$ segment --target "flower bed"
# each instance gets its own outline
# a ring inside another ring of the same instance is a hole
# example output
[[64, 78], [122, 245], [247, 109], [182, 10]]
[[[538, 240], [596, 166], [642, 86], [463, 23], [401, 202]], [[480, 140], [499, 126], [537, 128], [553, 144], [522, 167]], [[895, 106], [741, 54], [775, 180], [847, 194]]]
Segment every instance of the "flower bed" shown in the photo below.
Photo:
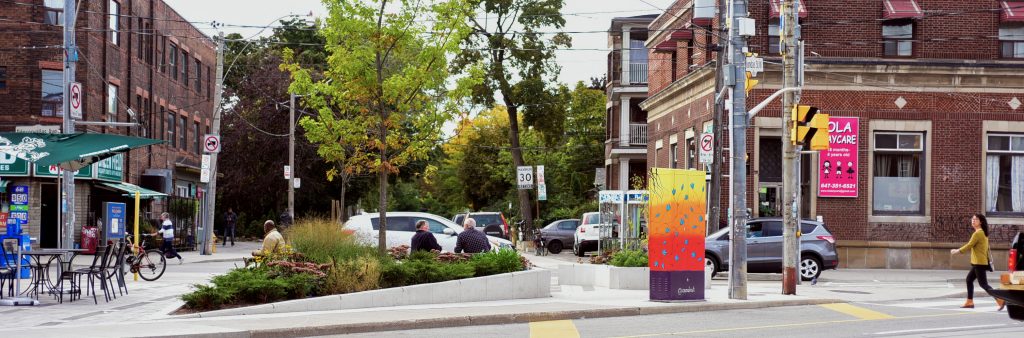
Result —
[[234, 269], [224, 275], [214, 277], [208, 285], [194, 285], [194, 291], [182, 296], [187, 311], [204, 311], [319, 296], [348, 293], [493, 275], [525, 270], [530, 263], [514, 251], [508, 250], [472, 255], [464, 254], [425, 252], [408, 253], [408, 247], [403, 246], [390, 249], [386, 255], [378, 255], [376, 248], [358, 244], [351, 234], [343, 232], [337, 224], [326, 220], [305, 220], [296, 224], [287, 234], [291, 244], [284, 253], [263, 258], [256, 258], [250, 266]]

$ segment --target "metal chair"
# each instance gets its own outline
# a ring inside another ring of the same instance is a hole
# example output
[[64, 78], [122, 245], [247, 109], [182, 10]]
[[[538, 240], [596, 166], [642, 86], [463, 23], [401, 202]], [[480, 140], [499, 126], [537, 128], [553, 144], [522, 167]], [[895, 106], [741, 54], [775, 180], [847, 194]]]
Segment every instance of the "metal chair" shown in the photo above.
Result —
[[[90, 290], [94, 299], [94, 303], [98, 304], [97, 296], [95, 290], [95, 279], [101, 279], [101, 287], [105, 294], [105, 300], [109, 302], [109, 295], [102, 276], [104, 276], [106, 271], [104, 268], [113, 246], [101, 246], [98, 247], [91, 266], [87, 268], [78, 269], [73, 271], [74, 274], [77, 279], [77, 284], [81, 289], [81, 277], [86, 275], [90, 288]], [[78, 297], [81, 297], [80, 292]]]
[[[117, 290], [122, 296], [128, 293], [123, 271], [123, 266], [127, 250], [129, 246], [127, 242], [122, 239], [116, 245], [116, 249], [112, 250], [110, 258], [105, 266], [106, 273], [105, 280], [110, 287], [114, 287], [114, 282], [116, 279], [117, 285]], [[114, 295], [113, 289], [110, 294]]]
[[13, 262], [15, 263], [16, 258], [10, 258], [7, 253], [6, 246], [0, 241], [0, 259], [4, 263], [2, 267], [0, 267], [0, 299], [3, 298], [4, 288], [6, 285], [10, 297], [14, 297], [14, 289], [15, 279], [17, 275], [16, 269], [12, 263]]

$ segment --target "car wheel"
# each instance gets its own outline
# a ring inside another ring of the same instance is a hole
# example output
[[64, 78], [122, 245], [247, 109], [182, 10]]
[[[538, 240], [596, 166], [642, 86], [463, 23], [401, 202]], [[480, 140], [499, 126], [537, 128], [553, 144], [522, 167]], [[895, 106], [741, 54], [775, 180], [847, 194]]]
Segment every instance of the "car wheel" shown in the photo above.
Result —
[[719, 271], [720, 273], [720, 269], [717, 262], [714, 258], [709, 255], [705, 254], [705, 266], [707, 267], [712, 267], [712, 271], [711, 275], [713, 279]]
[[559, 254], [563, 249], [563, 245], [561, 241], [557, 240], [552, 240], [554, 241], [549, 242], [547, 249], [552, 254]]
[[821, 261], [817, 258], [813, 256], [802, 256], [799, 267], [802, 280], [806, 281], [810, 281], [818, 277], [821, 273], [822, 269], [822, 265]]
[[577, 257], [584, 257], [585, 253], [582, 250], [580, 243], [574, 243], [573, 252]]

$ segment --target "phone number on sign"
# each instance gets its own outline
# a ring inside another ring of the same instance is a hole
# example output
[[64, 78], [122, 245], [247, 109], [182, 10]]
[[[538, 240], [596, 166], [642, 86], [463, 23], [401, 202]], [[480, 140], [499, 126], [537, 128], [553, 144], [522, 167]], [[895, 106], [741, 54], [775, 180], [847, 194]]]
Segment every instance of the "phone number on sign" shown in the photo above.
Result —
[[856, 188], [856, 184], [850, 183], [843, 184], [835, 183], [825, 183], [821, 184], [820, 188], [825, 189], [852, 189]]

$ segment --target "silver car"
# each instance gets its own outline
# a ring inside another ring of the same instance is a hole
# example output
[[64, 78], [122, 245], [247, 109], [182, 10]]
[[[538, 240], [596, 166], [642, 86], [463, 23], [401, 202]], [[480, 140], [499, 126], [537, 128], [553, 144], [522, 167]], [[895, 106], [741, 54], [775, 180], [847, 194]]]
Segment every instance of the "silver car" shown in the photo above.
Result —
[[[757, 218], [747, 222], [747, 264], [749, 272], [782, 273], [783, 239], [783, 222], [781, 218]], [[815, 221], [803, 220], [801, 224], [801, 255], [799, 267], [800, 276], [804, 280], [811, 280], [817, 278], [823, 270], [834, 269], [838, 266], [838, 255], [835, 244], [835, 238], [827, 229], [824, 224]], [[706, 237], [705, 244], [706, 265], [713, 267], [715, 273], [728, 270], [730, 228], [726, 227]]]
[[541, 229], [541, 235], [545, 242], [545, 245], [548, 251], [553, 254], [559, 254], [567, 244], [572, 246], [574, 233], [580, 224], [580, 219], [564, 219], [555, 221]]

